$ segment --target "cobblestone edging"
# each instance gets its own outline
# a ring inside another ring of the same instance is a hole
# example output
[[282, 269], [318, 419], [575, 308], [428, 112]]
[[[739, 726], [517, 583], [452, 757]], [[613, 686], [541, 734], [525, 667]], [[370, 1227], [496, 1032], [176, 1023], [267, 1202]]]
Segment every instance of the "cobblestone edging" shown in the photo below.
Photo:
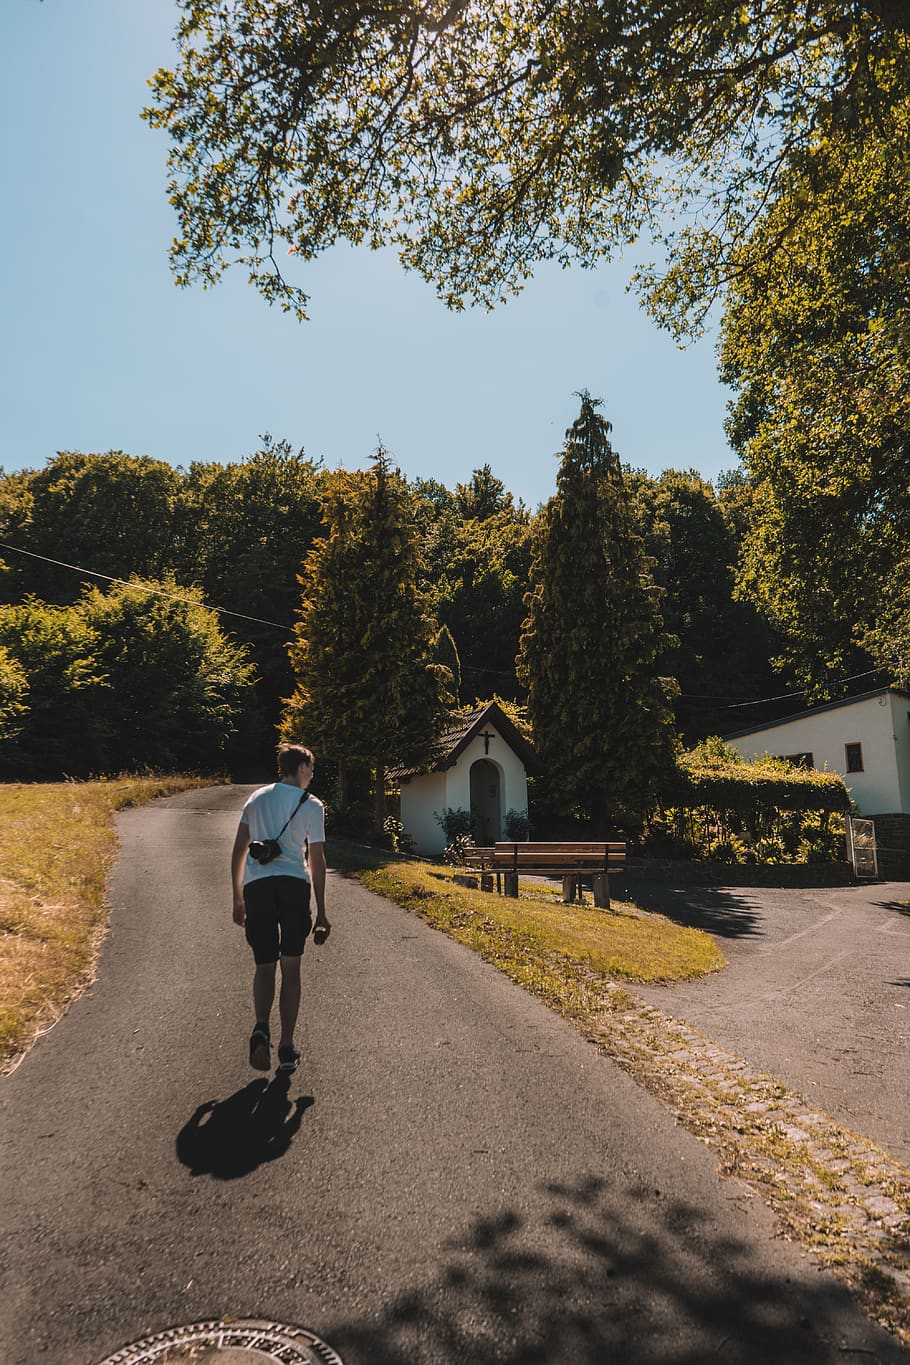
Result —
[[785, 1235], [801, 1241], [824, 1263], [846, 1279], [875, 1320], [910, 1345], [910, 1173], [883, 1149], [844, 1128], [776, 1080], [710, 1040], [698, 1030], [637, 999], [626, 987], [610, 984], [602, 1008], [588, 1015], [584, 1030], [589, 1039], [671, 1108], [680, 1122], [720, 1155], [722, 1173], [743, 1180], [773, 1208]]

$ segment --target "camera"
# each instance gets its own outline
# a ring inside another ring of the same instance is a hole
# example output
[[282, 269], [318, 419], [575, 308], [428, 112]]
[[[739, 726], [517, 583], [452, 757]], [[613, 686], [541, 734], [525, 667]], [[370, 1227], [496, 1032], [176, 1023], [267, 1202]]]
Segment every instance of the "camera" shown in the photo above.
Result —
[[274, 839], [256, 840], [250, 842], [248, 851], [251, 858], [261, 864], [266, 864], [280, 855], [282, 851], [280, 843]]

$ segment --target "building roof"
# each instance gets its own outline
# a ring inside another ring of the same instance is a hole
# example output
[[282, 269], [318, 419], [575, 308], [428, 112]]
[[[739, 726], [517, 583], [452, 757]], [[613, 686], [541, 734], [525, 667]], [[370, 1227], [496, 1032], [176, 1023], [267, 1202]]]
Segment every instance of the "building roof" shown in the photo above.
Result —
[[872, 699], [890, 694], [910, 699], [910, 693], [896, 687], [883, 687], [865, 693], [818, 705], [787, 716], [746, 728], [723, 736], [726, 742], [777, 728], [786, 724], [828, 711], [849, 706]]
[[433, 772], [440, 772], [452, 767], [476, 736], [481, 733], [488, 723], [494, 725], [502, 738], [521, 760], [529, 773], [542, 773], [543, 767], [533, 747], [495, 701], [468, 711], [453, 714], [447, 727], [437, 741], [435, 757], [430, 764], [419, 767], [390, 768], [389, 776], [404, 781]]

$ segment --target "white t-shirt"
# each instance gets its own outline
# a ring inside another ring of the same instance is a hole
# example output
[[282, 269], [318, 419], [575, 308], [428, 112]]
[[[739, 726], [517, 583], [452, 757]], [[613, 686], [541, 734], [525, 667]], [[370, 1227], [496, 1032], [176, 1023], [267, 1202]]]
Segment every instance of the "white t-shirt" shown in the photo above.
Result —
[[304, 842], [325, 843], [324, 806], [319, 799], [311, 795], [300, 806], [301, 788], [280, 782], [257, 789], [244, 804], [240, 820], [248, 825], [250, 841], [276, 839], [290, 815], [290, 822], [280, 837], [281, 854], [266, 864], [258, 863], [247, 854], [244, 867], [243, 885], [264, 877], [280, 875], [310, 879], [304, 852]]

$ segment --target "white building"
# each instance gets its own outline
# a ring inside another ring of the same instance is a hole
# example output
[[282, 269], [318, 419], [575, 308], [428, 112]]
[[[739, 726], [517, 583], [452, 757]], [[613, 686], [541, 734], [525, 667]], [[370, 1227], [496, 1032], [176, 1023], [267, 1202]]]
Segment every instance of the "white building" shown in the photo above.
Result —
[[803, 712], [726, 736], [725, 741], [746, 759], [768, 753], [813, 767], [841, 774], [860, 813], [865, 816], [910, 814], [910, 693], [894, 688], [885, 688], [811, 708]]
[[475, 842], [487, 846], [505, 837], [504, 820], [510, 810], [526, 814], [528, 804], [527, 775], [541, 770], [532, 746], [495, 702], [456, 717], [439, 742], [436, 759], [430, 770], [403, 770], [390, 774], [401, 782], [400, 818], [418, 853], [429, 856], [444, 852], [446, 836], [436, 817], [448, 810], [463, 810], [471, 813]]

